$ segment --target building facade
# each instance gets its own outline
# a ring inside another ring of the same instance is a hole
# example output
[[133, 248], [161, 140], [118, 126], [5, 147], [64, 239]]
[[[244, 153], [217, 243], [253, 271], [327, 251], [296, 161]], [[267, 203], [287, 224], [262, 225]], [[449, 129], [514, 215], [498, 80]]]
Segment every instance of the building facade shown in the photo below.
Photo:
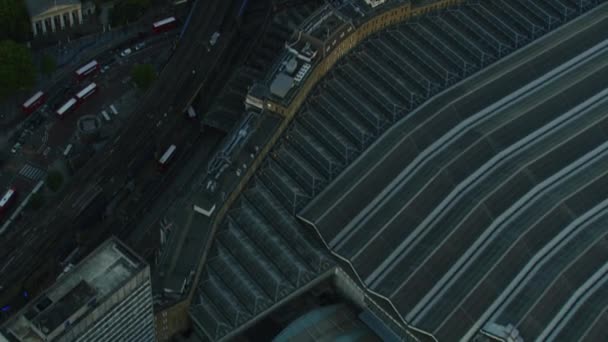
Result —
[[155, 341], [155, 331], [149, 266], [126, 246], [114, 237], [105, 242], [81, 262], [61, 275], [53, 286], [33, 300], [0, 328], [0, 341], [41, 341]]
[[83, 6], [80, 0], [26, 0], [26, 4], [32, 27], [32, 31], [34, 36], [60, 31], [83, 23]]

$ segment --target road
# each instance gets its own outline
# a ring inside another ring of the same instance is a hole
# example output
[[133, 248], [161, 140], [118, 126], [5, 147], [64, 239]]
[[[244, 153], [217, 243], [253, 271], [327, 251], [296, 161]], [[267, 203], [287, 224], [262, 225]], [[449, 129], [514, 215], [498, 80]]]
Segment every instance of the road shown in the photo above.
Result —
[[[178, 44], [173, 56], [160, 75], [158, 80], [142, 101], [140, 109], [130, 117], [113, 142], [84, 166], [66, 188], [64, 199], [53, 208], [46, 208], [37, 219], [37, 224], [6, 242], [2, 260], [11, 260], [11, 264], [3, 264], [0, 277], [4, 289], [0, 296], [0, 302], [7, 302], [19, 292], [27, 279], [38, 284], [38, 274], [52, 278], [53, 271], [44, 268], [56, 263], [57, 245], [66, 237], [81, 229], [80, 224], [93, 225], [97, 223], [78, 219], [84, 205], [78, 201], [88, 202], [88, 195], [100, 191], [101, 197], [109, 199], [123, 189], [132, 176], [140, 171], [143, 162], [150, 162], [151, 156], [148, 152], [171, 143], [185, 144], [182, 140], [192, 139], [198, 135], [199, 125], [184, 120], [182, 112], [194, 97], [199, 87], [214, 68], [218, 58], [218, 52], [229, 45], [227, 32], [223, 32], [217, 44], [208, 50], [207, 39], [223, 24], [227, 27], [234, 26], [222, 23], [226, 15], [233, 20], [232, 13], [237, 5], [230, 1], [198, 1], [190, 25]], [[29, 245], [21, 245], [24, 236], [35, 233], [36, 239], [29, 239]], [[171, 134], [179, 128], [180, 134]], [[21, 247], [8, 249], [8, 245]]]

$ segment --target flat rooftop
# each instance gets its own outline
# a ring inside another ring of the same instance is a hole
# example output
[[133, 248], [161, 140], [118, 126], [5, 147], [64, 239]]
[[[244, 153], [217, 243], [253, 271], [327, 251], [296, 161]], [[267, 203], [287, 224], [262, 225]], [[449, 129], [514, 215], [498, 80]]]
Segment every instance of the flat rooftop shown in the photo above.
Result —
[[10, 341], [51, 341], [62, 333], [57, 330], [76, 323], [99, 303], [130, 279], [147, 265], [144, 261], [116, 238], [112, 238], [105, 242], [76, 266], [59, 276], [54, 285], [33, 300], [14, 317], [0, 328], [0, 342], [4, 336]]
[[25, 2], [28, 13], [30, 17], [34, 17], [44, 13], [52, 9], [60, 7], [77, 5], [82, 2], [79, 0], [26, 0]]
[[287, 106], [298, 92], [301, 85], [305, 83], [310, 73], [319, 61], [323, 59], [324, 54], [329, 52], [345, 37], [349, 35], [344, 32], [349, 32], [360, 23], [367, 20], [380, 12], [385, 11], [392, 7], [397, 7], [409, 2], [409, 0], [396, 0], [376, 1], [377, 5], [373, 6], [364, 0], [345, 0], [335, 4], [326, 4], [321, 7], [301, 24], [299, 28], [286, 43], [284, 49], [273, 65], [265, 80], [259, 86], [266, 87], [265, 91], [255, 90], [249, 93], [253, 98], [265, 97]]
[[81, 132], [86, 133], [93, 132], [99, 129], [101, 125], [101, 124], [100, 120], [96, 117], [92, 115], [82, 116], [78, 121], [78, 127]]

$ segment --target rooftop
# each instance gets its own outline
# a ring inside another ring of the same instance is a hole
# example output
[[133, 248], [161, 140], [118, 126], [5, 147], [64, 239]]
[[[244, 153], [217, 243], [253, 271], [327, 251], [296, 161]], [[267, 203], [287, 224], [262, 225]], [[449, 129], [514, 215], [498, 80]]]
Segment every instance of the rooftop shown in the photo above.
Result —
[[26, 0], [26, 5], [28, 13], [30, 17], [34, 17], [44, 13], [52, 9], [57, 7], [66, 6], [77, 5], [82, 2], [79, 0]]
[[[470, 340], [487, 319], [489, 333], [496, 334], [497, 326], [515, 326], [525, 340], [544, 340], [547, 335], [569, 334], [574, 337], [555, 340], [577, 340], [592, 323], [582, 324], [577, 320], [606, 304], [584, 299], [585, 311], [572, 302], [579, 294], [599, 298], [608, 281], [605, 264], [605, 224], [586, 218], [604, 212], [604, 196], [592, 195], [606, 178], [597, 176], [606, 173], [605, 155], [598, 152], [607, 139], [595, 122], [583, 125], [591, 117], [605, 118], [606, 112], [588, 105], [607, 96], [599, 80], [590, 77], [577, 84], [577, 95], [550, 101], [565, 74], [560, 67], [591, 54], [585, 50], [600, 40], [604, 47], [608, 42], [590, 30], [553, 51], [540, 46], [543, 41], [530, 45], [538, 50], [517, 55], [488, 67], [488, 72], [475, 75], [408, 113], [364, 152], [298, 215], [315, 226], [331, 251], [348, 260], [364, 285], [391, 301], [400, 316], [409, 323], [436, 336], [438, 340]], [[382, 114], [382, 104], [408, 100], [408, 89], [419, 91], [418, 79], [433, 79], [432, 71], [442, 69], [462, 75], [466, 67], [457, 57], [473, 50], [458, 49], [458, 44], [477, 42], [474, 38], [450, 41], [448, 32], [465, 32], [459, 22], [429, 16], [412, 25], [401, 25], [360, 45], [357, 53], [346, 57], [335, 77], [327, 81], [309, 112], [340, 117], [333, 136], [346, 135], [354, 142], [358, 132], [376, 123], [374, 113]], [[465, 23], [484, 22], [474, 6], [463, 6], [450, 12], [450, 17], [467, 18]], [[509, 69], [509, 76], [499, 80], [495, 74], [508, 63], [527, 67]], [[425, 63], [435, 65], [434, 69], [394, 72]], [[582, 234], [568, 244], [561, 237], [577, 232]], [[493, 14], [507, 23], [509, 18], [496, 10]], [[586, 41], [586, 47], [573, 48], [575, 41]], [[475, 63], [489, 65], [479, 53]], [[357, 107], [348, 106], [349, 101], [363, 103]], [[443, 42], [441, 50], [435, 47], [441, 37]], [[544, 52], [541, 62], [533, 58]], [[537, 102], [522, 100], [529, 95]], [[476, 94], [463, 99], [462, 93]], [[543, 0], [534, 0], [530, 3], [547, 3]], [[558, 91], [569, 93], [566, 87]]]
[[355, 309], [345, 304], [341, 303], [322, 307], [315, 308], [304, 314], [292, 322], [273, 339], [273, 342], [282, 342], [302, 340], [311, 341], [327, 341], [331, 340], [335, 341], [340, 340], [349, 341], [347, 340], [376, 342], [381, 340], [357, 315]]
[[[588, 101], [571, 113], [564, 113], [563, 100], [571, 106], [583, 103], [586, 96], [599, 91], [603, 73], [578, 84], [579, 93], [560, 88], [561, 97], [554, 96], [555, 85], [542, 83], [538, 91], [547, 101], [531, 115], [533, 105], [526, 101], [495, 105], [513, 92], [577, 55], [576, 51], [600, 39], [598, 26], [582, 37], [580, 26], [555, 38], [563, 42], [568, 35], [582, 44], [561, 44], [549, 53], [547, 41], [531, 44], [529, 53], [514, 54], [511, 60], [496, 60], [540, 37], [533, 26], [525, 26], [528, 40], [522, 39], [513, 28], [502, 33], [489, 30], [480, 42], [479, 29], [493, 27], [480, 10], [485, 8], [484, 3], [457, 7], [441, 16], [422, 16], [409, 25], [399, 25], [365, 41], [343, 60], [306, 101], [288, 129], [228, 214], [215, 238], [190, 312], [193, 318], [210, 340], [217, 340], [258, 316], [323, 270], [325, 246], [350, 263], [360, 282], [382, 297], [387, 313], [437, 336], [439, 340], [471, 339], [491, 313], [493, 322], [506, 327], [512, 324], [531, 341], [548, 333], [575, 336], [556, 340], [578, 340], [588, 327], [599, 334], [608, 328], [584, 317], [605, 317], [608, 283], [605, 225], [600, 224], [608, 216], [603, 195], [593, 190], [606, 185], [605, 163], [579, 168], [574, 158], [599, 158], [595, 148], [602, 147], [601, 163], [608, 162], [602, 113]], [[310, 62], [287, 48], [277, 61], [266, 85]], [[575, 215], [585, 226], [582, 234], [567, 245], [557, 233], [573, 231]], [[551, 191], [541, 195], [536, 183], [548, 178], [549, 169], [560, 171]], [[507, 12], [493, 7], [486, 10], [502, 22], [515, 25]], [[534, 253], [552, 265], [530, 273]], [[318, 249], [317, 236], [302, 226], [301, 221], [313, 222], [325, 244]], [[341, 1], [356, 14], [362, 12], [364, 1]], [[525, 67], [510, 70], [499, 83], [496, 75], [510, 64]], [[499, 215], [518, 220], [496, 230]], [[557, 255], [545, 254], [547, 244], [562, 244]], [[509, 153], [495, 169], [493, 163], [507, 148]], [[515, 43], [510, 50], [499, 44], [505, 37]], [[585, 220], [602, 209], [602, 221]], [[542, 331], [538, 322], [560, 326]], [[249, 94], [269, 96], [255, 86]], [[529, 0], [542, 7], [551, 0]], [[296, 86], [281, 100], [289, 102]], [[484, 205], [474, 211], [470, 208], [483, 200]], [[573, 195], [567, 203], [559, 203], [566, 195]], [[535, 162], [525, 162], [519, 151]], [[292, 67], [293, 55], [298, 59], [298, 66]], [[445, 90], [468, 76], [469, 80]], [[527, 285], [553, 282], [545, 287]], [[574, 302], [582, 293], [581, 306]], [[488, 67], [488, 73], [473, 73]], [[506, 172], [521, 167], [521, 173]], [[491, 113], [486, 107], [501, 108]], [[480, 86], [492, 79], [492, 86]], [[581, 120], [568, 120], [578, 114]], [[504, 291], [505, 301], [497, 297]], [[447, 91], [427, 102], [433, 95]]]
[[62, 334], [68, 326], [76, 323], [88, 313], [99, 303], [121, 286], [139, 271], [146, 267], [146, 263], [116, 238], [112, 238], [105, 242], [76, 266], [59, 276], [55, 284], [33, 300], [14, 317], [0, 328], [0, 340], [2, 340], [3, 334], [15, 341], [51, 341]]
[[93, 115], [86, 115], [81, 117], [78, 121], [78, 127], [79, 131], [85, 133], [89, 132], [93, 132], [97, 130], [101, 127], [101, 122], [99, 118]]
[[[286, 105], [290, 103], [300, 85], [304, 83], [316, 64], [356, 27], [361, 21], [366, 21], [377, 13], [385, 11], [391, 7], [401, 5], [408, 2], [407, 0], [388, 0], [384, 1], [354, 0], [341, 0], [322, 6], [305, 20], [300, 27], [285, 44], [285, 48], [276, 60], [274, 64], [263, 83], [250, 90], [249, 98], [267, 98]], [[270, 91], [260, 91], [259, 86], [264, 87]]]

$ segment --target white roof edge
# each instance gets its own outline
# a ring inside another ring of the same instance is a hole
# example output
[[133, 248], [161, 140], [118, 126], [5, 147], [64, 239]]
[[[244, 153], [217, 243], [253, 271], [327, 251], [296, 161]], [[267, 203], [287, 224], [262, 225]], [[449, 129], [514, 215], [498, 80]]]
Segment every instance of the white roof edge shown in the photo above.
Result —
[[15, 192], [16, 191], [12, 188], [9, 188], [4, 194], [2, 198], [0, 200], [0, 207], [5, 205], [8, 202]]
[[36, 93], [31, 97], [23, 104], [25, 107], [29, 107], [32, 103], [39, 99], [44, 93], [41, 91], [39, 91]]
[[194, 211], [208, 217], [210, 217], [213, 213], [216, 207], [215, 203], [211, 208], [207, 209], [202, 208], [194, 204], [193, 207]]
[[78, 69], [76, 72], [77, 74], [81, 74], [90, 69], [94, 66], [98, 64], [96, 60], [93, 60]]
[[60, 115], [62, 114], [72, 106], [76, 103], [76, 99], [72, 98], [71, 98], [63, 104], [57, 111]]
[[93, 82], [91, 83], [80, 91], [80, 92], [77, 93], [76, 97], [80, 98], [87, 94], [89, 92], [97, 87], [96, 83]]
[[166, 18], [153, 23], [153, 27], [155, 27], [155, 28], [166, 24], [172, 22], [176, 21], [175, 17], [173, 16]]

